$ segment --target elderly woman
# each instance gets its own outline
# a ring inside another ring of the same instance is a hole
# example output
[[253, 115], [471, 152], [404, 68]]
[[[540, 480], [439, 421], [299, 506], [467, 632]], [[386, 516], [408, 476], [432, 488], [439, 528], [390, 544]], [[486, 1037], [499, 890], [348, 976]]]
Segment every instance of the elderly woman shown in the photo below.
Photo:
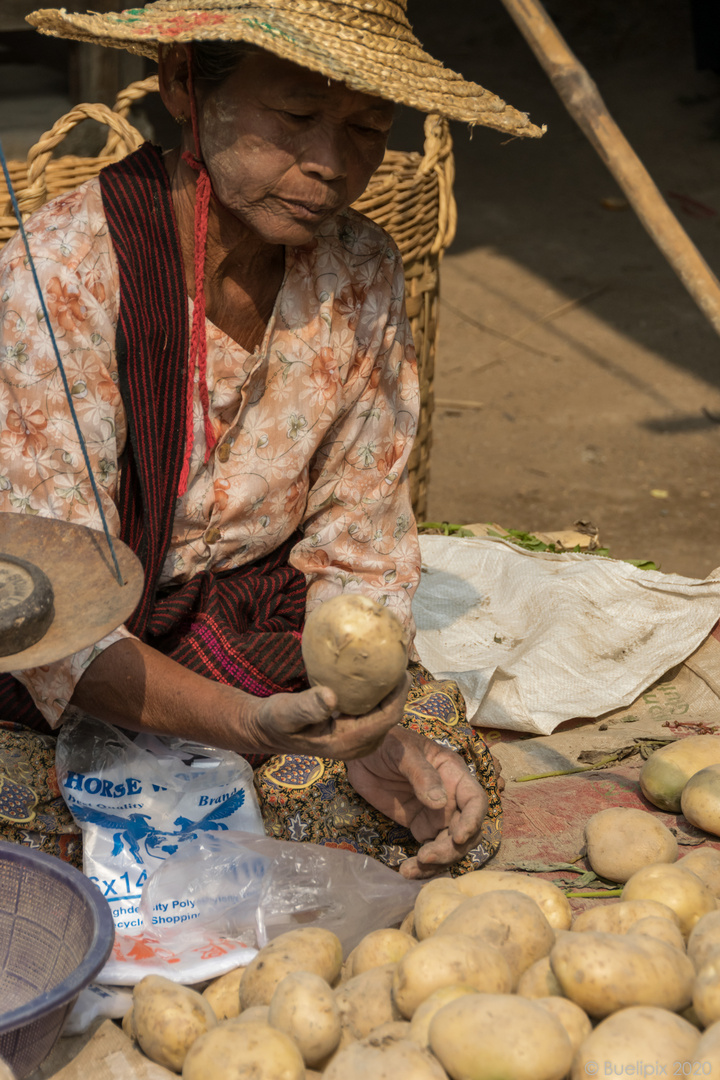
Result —
[[[308, 688], [299, 648], [305, 612], [344, 590], [363, 593], [388, 605], [412, 632], [411, 600], [421, 565], [405, 473], [419, 411], [416, 360], [404, 309], [402, 259], [389, 236], [350, 208], [383, 158], [396, 101], [518, 134], [539, 134], [523, 115], [431, 60], [412, 35], [402, 2], [382, 0], [161, 1], [104, 17], [42, 10], [29, 19], [42, 32], [129, 49], [158, 59], [161, 100], [180, 126], [180, 146], [164, 155], [149, 143], [87, 184], [49, 203], [27, 223], [31, 248], [110, 527], [141, 556], [146, 577], [144, 596], [130, 621], [95, 646], [46, 668], [0, 677], [1, 763], [22, 751], [39, 762], [47, 736], [29, 753], [25, 727], [56, 729], [69, 704], [123, 728], [182, 737], [235, 750], [252, 760], [266, 830], [274, 836], [332, 844], [370, 853], [412, 877], [482, 866], [499, 844], [500, 807], [492, 761], [482, 740], [468, 726], [458, 690], [411, 662], [408, 678], [370, 714], [355, 718], [339, 716], [329, 688]], [[23, 250], [15, 239], [0, 259], [0, 509], [47, 515], [99, 527], [100, 523]], [[72, 858], [68, 822], [55, 804], [44, 846]]]

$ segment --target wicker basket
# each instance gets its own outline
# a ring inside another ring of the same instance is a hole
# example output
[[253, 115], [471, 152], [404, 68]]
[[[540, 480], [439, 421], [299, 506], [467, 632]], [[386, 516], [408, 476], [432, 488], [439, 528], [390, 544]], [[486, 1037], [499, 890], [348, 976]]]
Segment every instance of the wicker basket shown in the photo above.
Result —
[[[434, 115], [426, 118], [424, 153], [389, 151], [356, 208], [385, 228], [394, 238], [402, 254], [406, 280], [406, 303], [417, 353], [421, 395], [421, 411], [416, 441], [408, 464], [414, 512], [420, 521], [426, 516], [433, 403], [433, 384], [437, 329], [440, 259], [454, 237], [457, 218], [453, 194], [454, 164], [448, 122]], [[141, 146], [144, 137], [126, 120], [132, 106], [148, 93], [158, 89], [155, 75], [121, 91], [112, 110], [101, 104], [80, 104], [62, 118], [31, 148], [26, 162], [10, 162], [9, 169], [23, 218], [49, 200], [97, 175], [101, 168]], [[107, 143], [97, 157], [51, 156], [68, 132], [87, 117], [107, 124], [109, 132]], [[0, 247], [14, 235], [17, 227], [5, 185], [0, 175]]]

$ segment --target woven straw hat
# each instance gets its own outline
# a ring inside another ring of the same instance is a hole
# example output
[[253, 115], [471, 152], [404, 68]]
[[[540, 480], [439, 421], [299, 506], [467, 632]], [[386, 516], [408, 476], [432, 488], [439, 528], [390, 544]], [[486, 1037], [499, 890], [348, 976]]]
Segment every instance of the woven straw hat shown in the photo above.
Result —
[[481, 124], [512, 135], [538, 137], [546, 130], [533, 125], [526, 116], [477, 84], [468, 82], [425, 52], [414, 35], [407, 17], [407, 0], [157, 0], [147, 6], [109, 14], [72, 14], [63, 9], [42, 9], [29, 15], [27, 21], [44, 34], [120, 48], [157, 60], [159, 44], [196, 41], [244, 41], [361, 91], [474, 125]]

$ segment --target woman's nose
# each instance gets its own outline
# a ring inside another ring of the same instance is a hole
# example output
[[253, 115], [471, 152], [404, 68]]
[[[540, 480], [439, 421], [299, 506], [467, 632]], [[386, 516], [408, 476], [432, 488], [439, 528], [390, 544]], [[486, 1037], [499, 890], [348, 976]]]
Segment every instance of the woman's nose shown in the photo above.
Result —
[[330, 129], [318, 127], [306, 145], [301, 161], [301, 167], [304, 173], [309, 176], [314, 176], [326, 182], [330, 182], [344, 177], [347, 173], [347, 155], [346, 136], [336, 129]]

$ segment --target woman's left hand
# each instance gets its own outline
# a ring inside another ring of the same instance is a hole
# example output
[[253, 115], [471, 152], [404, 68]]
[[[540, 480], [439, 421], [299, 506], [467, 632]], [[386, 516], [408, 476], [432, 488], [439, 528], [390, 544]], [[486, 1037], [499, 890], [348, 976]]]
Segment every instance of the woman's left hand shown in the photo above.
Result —
[[459, 861], [480, 842], [482, 824], [488, 809], [488, 799], [485, 791], [458, 754], [406, 728], [398, 726], [391, 729], [380, 747], [368, 756], [347, 762], [348, 776], [355, 790], [374, 807], [396, 822], [409, 828], [415, 838], [423, 844], [416, 856], [401, 863], [400, 873], [409, 878], [426, 878], [445, 872], [454, 863]]

